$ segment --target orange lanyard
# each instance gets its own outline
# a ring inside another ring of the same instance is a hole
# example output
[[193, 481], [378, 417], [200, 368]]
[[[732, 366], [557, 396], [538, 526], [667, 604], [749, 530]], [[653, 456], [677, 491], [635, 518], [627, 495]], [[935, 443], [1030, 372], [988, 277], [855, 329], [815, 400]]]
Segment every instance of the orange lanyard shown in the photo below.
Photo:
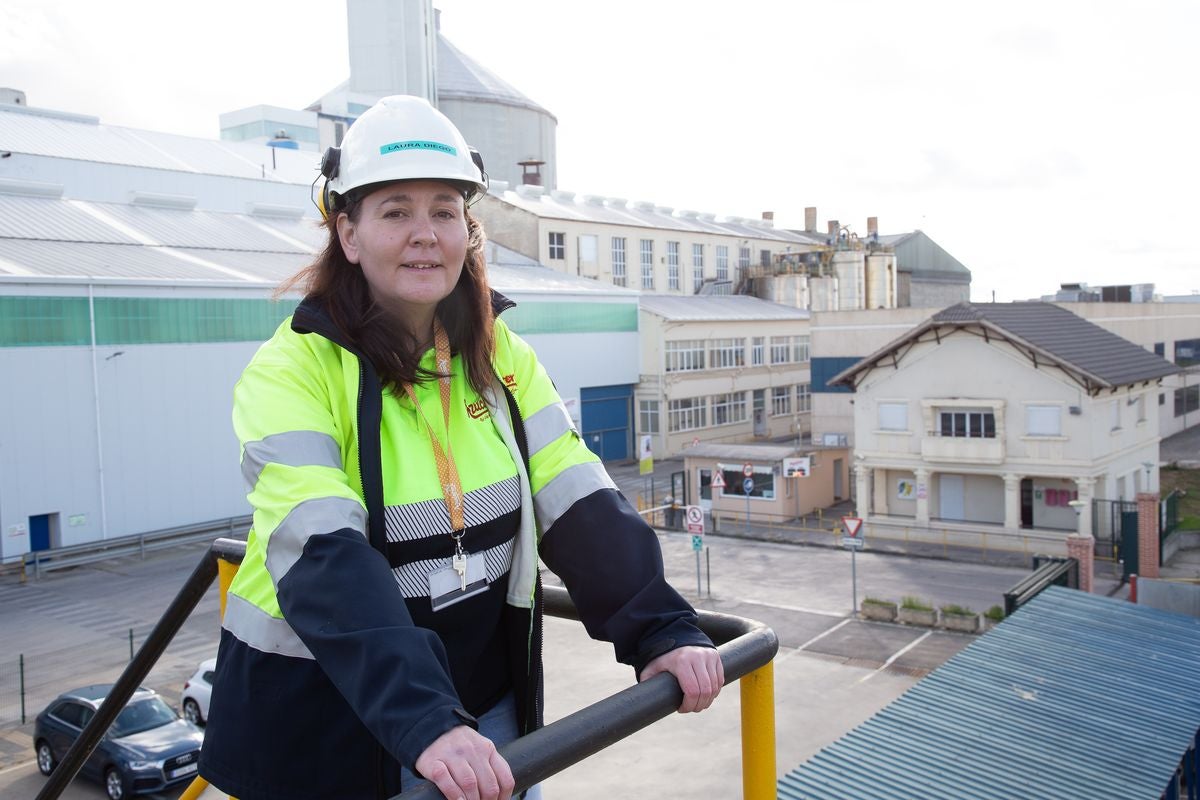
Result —
[[451, 357], [448, 336], [440, 322], [435, 318], [434, 324], [435, 344], [435, 353], [441, 402], [446, 433], [447, 443], [444, 450], [435, 431], [425, 415], [412, 387], [406, 383], [404, 388], [429, 431], [444, 499], [452, 526], [451, 535], [458, 543], [465, 528], [463, 498], [460, 478], [451, 452], [449, 424], [450, 420], [451, 392]]

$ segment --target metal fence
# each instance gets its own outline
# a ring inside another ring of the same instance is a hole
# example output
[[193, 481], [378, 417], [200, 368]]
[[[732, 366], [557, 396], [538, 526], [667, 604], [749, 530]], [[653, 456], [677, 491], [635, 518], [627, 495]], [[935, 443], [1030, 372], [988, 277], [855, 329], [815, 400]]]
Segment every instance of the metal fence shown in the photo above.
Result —
[[1136, 534], [1136, 520], [1131, 523], [1127, 515], [1132, 514], [1136, 519], [1137, 509], [1137, 502], [1117, 500], [1093, 499], [1092, 534], [1095, 540], [1094, 553], [1096, 558], [1109, 561], [1118, 561], [1123, 559], [1122, 551], [1123, 531], [1129, 530], [1130, 524]]

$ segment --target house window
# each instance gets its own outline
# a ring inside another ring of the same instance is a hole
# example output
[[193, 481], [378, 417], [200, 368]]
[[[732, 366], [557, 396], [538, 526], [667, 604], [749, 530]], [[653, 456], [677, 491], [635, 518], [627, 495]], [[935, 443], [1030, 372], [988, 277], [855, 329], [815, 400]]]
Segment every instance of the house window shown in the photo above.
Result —
[[881, 402], [878, 406], [878, 422], [879, 430], [888, 431], [908, 431], [907, 408], [907, 403], [901, 402]]
[[805, 413], [811, 411], [811, 383], [802, 383], [796, 385], [796, 407], [797, 413]]
[[693, 274], [694, 292], [699, 292], [704, 280], [704, 249], [702, 244], [692, 244]]
[[785, 336], [783, 337], [771, 337], [771, 364], [796, 363], [801, 363], [809, 360], [810, 336]]
[[643, 239], [640, 242], [641, 285], [643, 289], [654, 289], [653, 255], [653, 240]]
[[712, 397], [713, 426], [743, 422], [747, 419], [745, 392], [736, 392], [735, 393], [716, 395]]
[[680, 265], [679, 250], [679, 242], [668, 241], [667, 245], [668, 289], [673, 290], [680, 290], [680, 280], [679, 269]]
[[1191, 339], [1189, 340], [1180, 340], [1174, 342], [1174, 360], [1175, 364], [1181, 367], [1185, 367], [1200, 364], [1200, 339]]
[[715, 369], [736, 367], [743, 366], [745, 353], [744, 340], [739, 338], [713, 339], [710, 344], [710, 368]]
[[770, 250], [764, 249], [760, 251], [760, 262], [761, 266], [769, 268], [771, 264], [771, 255]]
[[719, 281], [729, 281], [729, 260], [728, 247], [724, 245], [718, 245], [716, 248], [716, 279]]
[[751, 348], [751, 364], [754, 366], [759, 366], [764, 364], [765, 350], [764, 341], [764, 337], [753, 337]]
[[626, 239], [622, 237], [613, 237], [611, 241], [612, 257], [612, 272], [614, 285], [619, 286], [626, 286]]
[[595, 235], [586, 234], [578, 237], [579, 260], [581, 264], [593, 265], [597, 263], [598, 257], [598, 237]]
[[639, 400], [639, 418], [640, 432], [643, 434], [655, 434], [659, 433], [659, 401], [655, 400]]
[[561, 232], [551, 232], [548, 234], [549, 246], [549, 260], [561, 260], [565, 259], [565, 234]]
[[949, 410], [939, 412], [939, 427], [938, 434], [943, 437], [966, 438], [995, 438], [995, 424], [994, 411], [957, 411]]
[[1056, 405], [1027, 405], [1026, 410], [1026, 434], [1030, 436], [1061, 436], [1061, 407]]
[[665, 371], [670, 372], [703, 370], [705, 365], [703, 340], [685, 340], [681, 341], [669, 341], [665, 343]]
[[1137, 398], [1136, 402], [1137, 418], [1137, 423], [1144, 423], [1146, 420], [1146, 396], [1143, 394]]
[[[750, 498], [775, 499], [774, 482], [775, 477], [773, 468], [765, 466], [754, 465], [753, 470], [753, 488], [749, 495]], [[722, 491], [722, 495], [726, 497], [734, 496], [745, 497], [745, 477], [740, 467], [720, 465], [725, 483], [725, 487]]]
[[772, 387], [772, 408], [771, 412], [772, 416], [782, 416], [791, 414], [791, 386]]
[[1200, 410], [1200, 385], [1197, 385], [1174, 390], [1174, 416], [1178, 417]]
[[1121, 429], [1121, 399], [1115, 399], [1109, 402], [1111, 407], [1110, 413], [1111, 421], [1111, 430], [1116, 431]]
[[705, 398], [701, 397], [668, 400], [668, 431], [675, 432], [698, 429], [706, 426]]
[[1153, 345], [1153, 350], [1154, 354], [1163, 357], [1165, 354], [1165, 342], [1158, 342]]

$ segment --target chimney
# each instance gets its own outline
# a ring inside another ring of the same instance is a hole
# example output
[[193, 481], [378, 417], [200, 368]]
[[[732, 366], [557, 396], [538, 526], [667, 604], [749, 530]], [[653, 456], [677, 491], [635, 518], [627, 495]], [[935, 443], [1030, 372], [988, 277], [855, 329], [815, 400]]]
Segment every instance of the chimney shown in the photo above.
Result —
[[538, 160], [525, 160], [517, 163], [523, 167], [522, 180], [522, 184], [531, 185], [542, 186], [543, 182], [540, 168], [546, 162]]
[[867, 217], [867, 237], [878, 236], [878, 217]]
[[828, 234], [835, 237], [838, 235], [840, 228], [839, 222], [836, 220], [830, 220], [827, 222], [828, 230]]
[[774, 211], [762, 211], [762, 220], [767, 221], [774, 221]]
[[804, 212], [805, 214], [805, 232], [814, 233], [817, 231], [817, 207], [806, 207]]

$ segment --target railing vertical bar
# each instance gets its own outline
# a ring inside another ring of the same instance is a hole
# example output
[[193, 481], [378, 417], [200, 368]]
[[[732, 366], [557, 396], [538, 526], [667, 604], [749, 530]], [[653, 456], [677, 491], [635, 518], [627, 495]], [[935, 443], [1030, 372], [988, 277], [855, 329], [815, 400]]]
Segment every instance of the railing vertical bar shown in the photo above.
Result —
[[769, 662], [740, 680], [743, 796], [745, 800], [773, 800], [776, 796], [776, 753], [774, 697], [773, 662]]

